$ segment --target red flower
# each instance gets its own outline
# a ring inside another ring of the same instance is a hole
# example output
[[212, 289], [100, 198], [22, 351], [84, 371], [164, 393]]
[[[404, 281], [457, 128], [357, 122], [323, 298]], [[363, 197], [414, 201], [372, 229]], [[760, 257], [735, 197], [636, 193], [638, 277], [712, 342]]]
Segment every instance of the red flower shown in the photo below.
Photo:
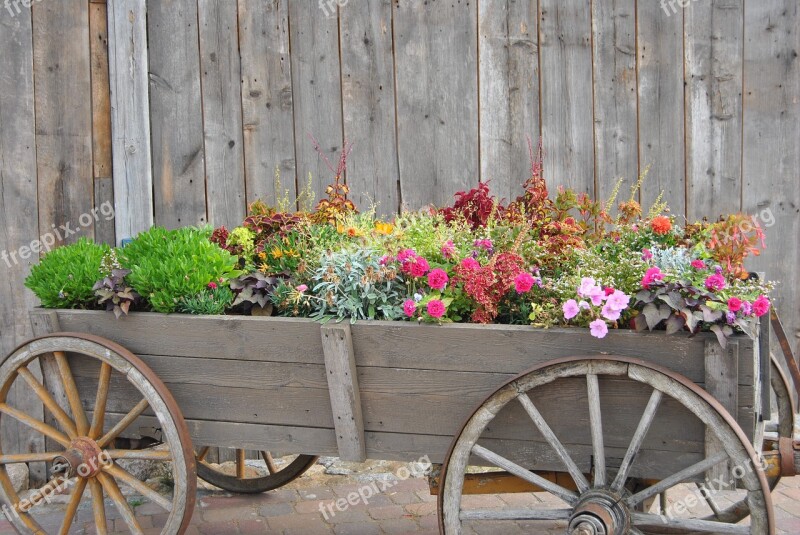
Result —
[[440, 290], [444, 289], [449, 280], [447, 273], [442, 269], [433, 269], [428, 275], [428, 283], [431, 288], [436, 290]]
[[652, 229], [655, 234], [661, 235], [665, 235], [671, 231], [672, 227], [672, 222], [668, 217], [664, 216], [658, 216], [653, 219], [650, 224]]
[[212, 290], [216, 290], [218, 287], [216, 283], [212, 282], [211, 282], [207, 284], [208, 288]]
[[728, 308], [731, 312], [735, 313], [739, 311], [742, 307], [743, 303], [742, 302], [739, 298], [735, 297], [731, 297], [728, 301]]

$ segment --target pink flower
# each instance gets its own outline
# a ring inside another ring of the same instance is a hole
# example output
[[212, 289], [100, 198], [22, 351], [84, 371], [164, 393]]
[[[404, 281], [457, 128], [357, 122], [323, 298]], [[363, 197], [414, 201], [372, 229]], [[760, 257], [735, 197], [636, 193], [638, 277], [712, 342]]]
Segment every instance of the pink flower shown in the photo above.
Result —
[[597, 338], [604, 338], [608, 333], [608, 327], [605, 321], [598, 319], [590, 323], [590, 329], [591, 335]]
[[427, 312], [431, 317], [436, 318], [440, 318], [444, 315], [446, 308], [444, 304], [441, 300], [433, 299], [427, 303]]
[[591, 291], [588, 297], [589, 297], [591, 301], [594, 306], [600, 306], [606, 298], [606, 294], [604, 290], [599, 286], [595, 286]]
[[643, 260], [647, 261], [653, 258], [653, 254], [652, 253], [649, 249], [645, 248], [642, 251], [642, 256]]
[[581, 300], [578, 304], [580, 309], [583, 310], [587, 310], [591, 309], [591, 305], [586, 301], [585, 300]]
[[401, 251], [400, 251], [397, 256], [397, 260], [402, 263], [409, 259], [416, 257], [416, 252], [412, 249], [406, 249]]
[[613, 310], [620, 312], [628, 308], [630, 301], [630, 297], [623, 292], [616, 289], [606, 300], [606, 306]]
[[478, 240], [475, 240], [474, 245], [476, 247], [482, 248], [488, 251], [492, 250], [493, 248], [493, 244], [491, 239], [482, 239]]
[[761, 294], [753, 303], [752, 307], [753, 311], [758, 318], [765, 315], [769, 312], [771, 304], [768, 298]]
[[390, 256], [386, 255], [385, 255], [381, 257], [379, 261], [379, 265], [384, 266], [390, 261]]
[[411, 265], [410, 270], [410, 274], [414, 277], [422, 277], [428, 272], [430, 268], [427, 260], [422, 257], [416, 257], [415, 261]]
[[563, 309], [565, 319], [569, 320], [577, 316], [580, 312], [580, 308], [578, 304], [575, 299], [570, 299], [562, 305], [562, 311]]
[[296, 290], [301, 293], [303, 293], [308, 290], [308, 286], [304, 284], [303, 284], [296, 286]]
[[408, 299], [404, 302], [403, 307], [404, 312], [408, 317], [412, 317], [416, 314], [417, 306], [413, 299]]
[[452, 240], [448, 240], [443, 244], [441, 248], [441, 252], [445, 259], [450, 259], [454, 255], [456, 251], [455, 246]]
[[611, 321], [615, 321], [619, 319], [621, 315], [621, 311], [614, 308], [609, 304], [607, 303], [602, 309], [601, 313], [604, 318]]
[[729, 311], [735, 313], [739, 311], [742, 307], [742, 302], [739, 298], [735, 297], [731, 297], [727, 303]]
[[578, 294], [582, 297], [589, 297], [593, 289], [596, 285], [595, 279], [587, 277], [582, 278], [581, 283], [578, 289]]
[[218, 285], [214, 282], [209, 282], [207, 286], [208, 288], [212, 290], [216, 290], [218, 287]]
[[461, 262], [461, 268], [468, 270], [474, 270], [480, 268], [480, 265], [478, 261], [471, 257], [466, 257]]
[[646, 272], [642, 280], [642, 287], [645, 289], [650, 289], [650, 285], [655, 282], [663, 280], [664, 275], [658, 267], [650, 267]]
[[522, 294], [530, 291], [535, 281], [533, 276], [530, 273], [525, 272], [518, 274], [514, 281], [515, 289], [518, 294]]
[[440, 290], [444, 289], [448, 282], [449, 278], [446, 272], [442, 269], [437, 268], [431, 271], [428, 275], [428, 282], [429, 286], [433, 289]]
[[707, 267], [704, 261], [699, 259], [696, 259], [691, 262], [691, 266], [696, 269], [701, 270], [699, 269], [704, 269]]
[[725, 279], [723, 275], [719, 273], [715, 273], [714, 275], [710, 275], [705, 281], [705, 285], [708, 290], [715, 291], [719, 291], [725, 288], [726, 284]]
[[753, 310], [753, 305], [747, 301], [742, 302], [742, 314], [745, 316], [749, 316], [752, 314]]

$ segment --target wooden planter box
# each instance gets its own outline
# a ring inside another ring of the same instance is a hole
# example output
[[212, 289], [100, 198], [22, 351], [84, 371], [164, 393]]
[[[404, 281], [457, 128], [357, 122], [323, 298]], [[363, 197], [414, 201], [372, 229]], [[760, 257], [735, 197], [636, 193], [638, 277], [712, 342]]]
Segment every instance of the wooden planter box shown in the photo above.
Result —
[[[604, 340], [595, 339], [584, 329], [535, 329], [523, 326], [489, 326], [461, 324], [437, 326], [398, 322], [364, 322], [324, 326], [306, 319], [217, 316], [213, 317], [135, 313], [117, 320], [109, 312], [38, 309], [31, 314], [36, 335], [58, 331], [96, 334], [118, 343], [142, 358], [174, 394], [186, 420], [195, 446], [209, 445], [335, 456], [356, 460], [364, 458], [414, 460], [426, 455], [434, 462], [442, 462], [453, 436], [482, 400], [513, 376], [537, 364], [561, 357], [613, 355], [636, 357], [669, 368], [705, 388], [731, 412], [751, 441], [760, 445], [759, 418], [761, 396], [758, 343], [744, 336], [734, 337], [724, 352], [711, 333], [694, 336], [612, 331]], [[631, 473], [632, 477], [660, 478], [701, 460], [706, 452], [705, 427], [681, 406], [667, 399], [661, 408]], [[592, 460], [585, 380], [562, 380], [544, 388], [532, 398], [582, 470], [589, 472]], [[564, 470], [560, 462], [521, 408], [514, 404], [488, 428], [486, 446], [531, 469]], [[606, 436], [607, 465], [621, 462], [651, 392], [636, 385], [603, 397], [604, 428], [614, 431]], [[142, 398], [125, 383], [112, 385], [109, 401], [110, 419], [118, 418]], [[76, 380], [88, 393], [98, 374], [97, 366], [74, 364]], [[611, 378], [602, 379], [600, 391], [612, 392]], [[138, 428], [154, 424], [154, 418], [144, 418]], [[95, 400], [83, 400], [88, 408]]]

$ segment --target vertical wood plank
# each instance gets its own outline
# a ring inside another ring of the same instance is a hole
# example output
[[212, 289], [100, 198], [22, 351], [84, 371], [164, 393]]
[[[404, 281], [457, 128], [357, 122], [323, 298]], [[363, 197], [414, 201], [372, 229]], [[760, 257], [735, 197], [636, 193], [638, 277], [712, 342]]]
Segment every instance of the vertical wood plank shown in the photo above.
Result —
[[115, 199], [115, 228], [117, 245], [123, 240], [148, 229], [153, 225], [152, 165], [150, 131], [148, 71], [148, 54], [146, 36], [146, 8], [143, 2], [135, 0], [108, 0], [109, 72], [111, 95], [112, 125], [113, 184]]
[[147, 18], [149, 61], [151, 130], [153, 152], [154, 200], [154, 215], [156, 224], [170, 228], [191, 225], [204, 225], [207, 221], [202, 104], [200, 86], [200, 71], [197, 2], [193, 0], [149, 0]]
[[479, 180], [479, 138], [477, 38], [477, 7], [475, 2], [433, 0], [425, 2], [410, 0], [399, 0], [394, 3], [395, 51], [397, 94], [398, 144], [401, 181], [401, 203], [409, 209], [416, 209], [430, 203], [441, 206], [452, 203], [454, 193], [475, 187]]
[[742, 122], [742, 48], [744, 13], [743, 0], [719, 0], [714, 2], [698, 2], [685, 10], [686, 119], [687, 217], [692, 221], [706, 217], [715, 221], [721, 214], [734, 213], [740, 211], [742, 181], [741, 164]]
[[392, 0], [379, 0], [372, 2], [347, 4], [340, 9], [341, 33], [342, 90], [345, 138], [356, 147], [348, 161], [347, 182], [351, 190], [351, 196], [357, 207], [363, 210], [375, 203], [379, 215], [395, 215], [399, 208], [398, 190], [399, 174], [397, 157], [392, 19]]
[[791, 0], [765, 0], [758, 2], [749, 1], [745, 3], [744, 85], [743, 210], [760, 221], [767, 234], [767, 250], [750, 264], [753, 271], [765, 271], [771, 280], [780, 280], [777, 305], [796, 354], [800, 354], [800, 269], [800, 244], [797, 238], [800, 234], [800, 181], [797, 176], [800, 164], [800, 93], [800, 63], [797, 56], [800, 46], [800, 4]]
[[110, 101], [107, 8], [106, 3], [89, 3], [89, 16], [92, 98], [92, 114], [93, 122], [92, 129], [94, 178], [112, 177], [111, 118]]
[[625, 183], [620, 192], [623, 201], [628, 189], [638, 179], [638, 158], [636, 52], [636, 0], [613, 0], [592, 3], [594, 106], [595, 163], [598, 189], [597, 199], [608, 200], [618, 179], [623, 178]]
[[298, 189], [302, 190], [311, 172], [316, 200], [326, 197], [324, 188], [333, 181], [333, 175], [308, 139], [309, 132], [318, 140], [323, 151], [334, 166], [343, 145], [341, 77], [339, 50], [339, 37], [338, 16], [335, 4], [329, 11], [321, 10], [317, 2], [288, 2], [291, 46], [291, 71], [294, 102], [294, 131]]
[[481, 0], [478, 5], [479, 24], [480, 164], [481, 181], [490, 181], [491, 190], [499, 197], [510, 201], [523, 193], [521, 186], [530, 175], [529, 152], [527, 142], [529, 136], [535, 144], [540, 133], [539, 108], [538, 6], [538, 0]]
[[113, 179], [109, 177], [94, 178], [94, 204], [97, 211], [98, 217], [95, 223], [95, 241], [98, 243], [105, 243], [112, 246], [116, 245], [116, 235], [115, 222], [113, 213], [114, 201]]
[[591, 22], [591, 8], [589, 2], [564, 2], [556, 0], [541, 0], [540, 41], [542, 88], [542, 134], [545, 153], [544, 175], [550, 189], [555, 191], [557, 186], [564, 186], [595, 196], [592, 77]]
[[[38, 174], [39, 225], [42, 232], [63, 226], [59, 243], [72, 243], [80, 237], [94, 238], [94, 219], [91, 213], [93, 201], [92, 116], [88, 3], [81, 0], [36, 3], [32, 7], [36, 117], [36, 138]], [[66, 230], [67, 225], [72, 232]]]
[[[645, 210], [649, 209], [660, 193], [664, 192], [663, 200], [668, 203], [674, 214], [685, 216], [684, 83], [683, 38], [683, 9], [663, 9], [659, 2], [641, 1], [637, 3], [638, 52], [639, 144], [640, 172], [652, 165], [641, 191], [641, 201]], [[687, 9], [694, 9], [696, 3], [692, 3]]]
[[239, 50], [237, 0], [199, 0], [198, 5], [200, 41], [200, 59], [203, 117], [205, 138], [208, 220], [212, 225], [232, 227], [239, 225], [244, 218], [246, 205], [243, 146], [241, 82], [241, 68]]
[[[710, 394], [732, 415], [736, 415], [738, 411], [739, 355], [738, 342], [729, 342], [727, 349], [723, 349], [716, 340], [707, 340], [705, 346], [705, 390]], [[707, 481], [734, 481], [730, 476], [732, 467], [730, 460], [719, 464], [707, 471], [706, 476]], [[706, 429], [706, 457], [711, 457], [723, 449], [722, 445], [710, 429]]]
[[294, 199], [296, 193], [295, 184], [296, 174], [293, 111], [293, 94], [289, 42], [288, 9], [287, 0], [239, 0], [239, 45], [241, 57], [244, 148], [247, 201], [251, 202], [260, 198], [270, 202], [275, 200], [274, 173], [277, 167], [281, 173], [282, 189], [289, 191], [290, 199]]

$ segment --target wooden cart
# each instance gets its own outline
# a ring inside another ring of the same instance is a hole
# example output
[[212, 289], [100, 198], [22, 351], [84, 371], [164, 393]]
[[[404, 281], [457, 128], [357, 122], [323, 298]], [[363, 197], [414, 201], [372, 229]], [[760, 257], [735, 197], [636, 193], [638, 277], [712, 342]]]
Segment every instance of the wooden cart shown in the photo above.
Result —
[[[83, 493], [91, 500], [99, 533], [108, 529], [103, 499], [110, 498], [133, 533], [141, 532], [119, 486], [129, 485], [170, 514], [162, 533], [182, 533], [192, 516], [197, 472], [216, 485], [241, 492], [258, 492], [288, 483], [313, 464], [316, 455], [331, 455], [354, 461], [377, 459], [415, 461], [424, 457], [443, 465], [435, 481], [442, 533], [460, 533], [464, 524], [487, 521], [561, 521], [566, 533], [577, 535], [639, 533], [775, 533], [769, 487], [794, 469], [792, 396], [781, 372], [769, 359], [768, 338], [734, 337], [724, 351], [713, 335], [688, 336], [614, 331], [600, 341], [584, 330], [472, 325], [429, 326], [400, 322], [366, 322], [324, 325], [303, 319], [225, 316], [213, 317], [135, 313], [117, 320], [104, 311], [36, 310], [31, 315], [37, 338], [17, 349], [0, 367], [0, 423], [10, 417], [47, 436], [47, 452], [0, 452], [0, 496], [15, 509], [10, 519], [21, 533], [41, 533], [34, 509], [22, 509], [4, 467], [13, 462], [46, 463], [56, 482], [78, 477], [64, 517], [65, 531], [74, 519]], [[483, 509], [462, 497], [482, 489], [550, 492], [552, 507]], [[169, 460], [175, 491], [163, 496], [137, 480], [118, 464], [121, 459]], [[664, 506], [667, 491], [686, 482], [701, 488], [706, 512], [675, 515]], [[40, 420], [6, 404], [6, 396], [14, 381], [35, 390], [47, 409]], [[219, 473], [204, 458], [210, 446], [236, 449], [236, 474]], [[249, 478], [245, 469], [245, 450], [261, 451], [270, 475]], [[737, 499], [720, 502], [703, 482], [716, 481]], [[124, 439], [154, 435], [159, 445], [138, 450]], [[300, 453], [294, 462], [278, 467], [269, 452]], [[650, 513], [654, 497], [664, 500]]]

